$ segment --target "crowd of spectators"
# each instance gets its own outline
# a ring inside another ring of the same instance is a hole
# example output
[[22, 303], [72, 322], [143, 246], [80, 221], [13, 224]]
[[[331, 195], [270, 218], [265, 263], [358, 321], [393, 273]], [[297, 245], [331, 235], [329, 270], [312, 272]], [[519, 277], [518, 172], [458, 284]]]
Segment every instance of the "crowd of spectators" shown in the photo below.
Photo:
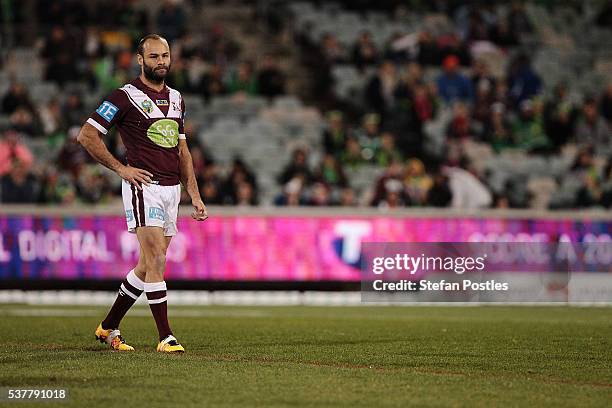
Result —
[[[605, 157], [608, 165], [594, 165], [586, 172], [571, 171], [565, 176], [583, 183], [570, 207], [611, 206], [612, 180], [610, 173], [612, 132], [611, 104], [612, 100], [612, 84], [600, 84], [596, 92], [582, 95], [580, 101], [569, 97], [568, 84], [561, 82], [553, 89], [546, 89], [540, 73], [533, 68], [528, 51], [521, 44], [534, 31], [523, 2], [515, 1], [503, 14], [495, 4], [485, 2], [459, 6], [445, 12], [455, 28], [452, 32], [423, 29], [418, 32], [392, 34], [384, 47], [377, 46], [370, 31], [362, 31], [352, 44], [342, 44], [334, 30], [322, 34], [319, 41], [309, 35], [310, 24], [298, 36], [304, 62], [316, 78], [314, 92], [323, 96], [319, 103], [324, 108], [329, 108], [328, 127], [321, 140], [327, 155], [332, 155], [339, 164], [339, 169], [367, 164], [385, 167], [387, 172], [377, 183], [372, 197], [364, 197], [364, 204], [391, 206], [496, 206], [527, 207], [530, 199], [513, 200], [504, 193], [494, 193], [487, 183], [485, 170], [472, 166], [464, 147], [472, 142], [486, 144], [497, 154], [509, 151], [521, 151], [530, 156], [551, 157], [557, 155], [569, 144], [577, 147], [578, 156]], [[363, 86], [358, 94], [345, 98], [331, 92], [334, 88], [333, 69], [338, 66], [353, 66], [361, 75]], [[440, 119], [443, 112], [448, 115], [443, 128], [444, 147], [441, 152], [432, 153], [425, 148], [425, 126]], [[507, 62], [501, 73], [493, 74], [483, 50], [501, 55]], [[461, 186], [468, 188], [467, 200], [461, 199]], [[400, 4], [395, 10], [400, 17], [404, 10]], [[408, 180], [416, 173], [419, 181]]]
[[[172, 45], [172, 69], [167, 83], [187, 94], [200, 95], [205, 103], [220, 95], [233, 95], [244, 98], [255, 95], [271, 98], [285, 93], [285, 76], [273, 54], [265, 54], [257, 61], [242, 60], [238, 45], [219, 23], [196, 30], [187, 23], [187, 9], [196, 10], [202, 6], [199, 1], [184, 2], [173, 0], [165, 0], [154, 14], [148, 13], [131, 1], [111, 2], [103, 14], [92, 4], [68, 0], [53, 2], [37, 1], [37, 21], [43, 40], [37, 45], [44, 68], [44, 80], [57, 85], [61, 92], [45, 103], [35, 103], [29, 93], [28, 85], [13, 78], [8, 89], [0, 98], [0, 114], [8, 119], [8, 126], [0, 130], [0, 157], [2, 161], [0, 201], [16, 203], [105, 203], [120, 194], [115, 178], [95, 163], [76, 141], [80, 127], [94, 108], [86, 103], [86, 94], [104, 95], [134, 78], [139, 69], [133, 57], [137, 42], [146, 33], [154, 31], [164, 35]], [[256, 178], [239, 157], [225, 176], [194, 137], [191, 148], [194, 161], [199, 161], [197, 176], [210, 204], [243, 204], [253, 205], [258, 203]], [[26, 140], [44, 140], [53, 154], [49, 163], [34, 161]], [[125, 151], [117, 132], [111, 132], [106, 140], [110, 151], [119, 158], [124, 158]]]
[[[370, 31], [362, 31], [351, 44], [342, 44], [333, 31], [324, 34], [316, 41], [298, 30], [294, 36], [305, 68], [310, 69], [313, 101], [324, 113], [325, 123], [318, 146], [295, 149], [291, 157], [279, 158], [277, 205], [366, 205], [386, 208], [410, 206], [465, 207], [527, 207], [528, 201], [515, 201], [506, 194], [492, 192], [482, 168], [473, 165], [465, 151], [467, 141], [488, 144], [495, 153], [514, 150], [545, 157], [557, 155], [570, 143], [579, 149], [569, 175], [582, 183], [572, 207], [612, 206], [612, 159], [600, 164], [596, 158], [608, 153], [612, 134], [612, 84], [578, 100], [570, 98], [566, 83], [549, 90], [521, 46], [534, 30], [521, 1], [515, 1], [503, 14], [493, 5], [467, 6], [444, 10], [454, 29], [443, 33], [425, 29], [411, 33], [394, 33], [383, 47], [377, 46]], [[131, 1], [113, 2], [105, 14], [84, 3], [69, 0], [54, 2], [37, 1], [37, 17], [43, 39], [38, 48], [45, 68], [45, 80], [57, 84], [63, 92], [42, 105], [34, 103], [28, 92], [28, 85], [14, 80], [0, 101], [1, 113], [10, 120], [8, 126], [0, 132], [0, 202], [66, 204], [77, 202], [102, 203], [115, 199], [120, 192], [115, 177], [94, 162], [75, 140], [92, 107], [86, 104], [84, 92], [106, 93], [131, 79], [137, 71], [132, 53], [142, 34], [154, 30], [166, 36], [172, 43], [173, 65], [168, 83], [187, 94], [200, 95], [206, 104], [219, 95], [260, 96], [271, 98], [285, 93], [287, 77], [274, 54], [264, 52], [257, 61], [243, 60], [241, 48], [220, 22], [194, 30], [187, 22], [187, 11], [199, 8], [199, 2], [166, 1], [151, 15]], [[216, 163], [209, 150], [194, 139], [191, 148], [197, 177], [206, 203], [224, 205], [261, 205], [256, 172], [238, 156], [226, 168]], [[362, 98], [347, 101], [334, 93], [333, 68], [339, 65], [353, 65], [363, 76]], [[444, 111], [450, 117], [444, 126], [444, 151], [433, 153], [425, 147], [425, 126], [438, 120]], [[36, 161], [25, 140], [44, 139], [54, 156], [48, 164]], [[506, 56], [508, 63], [501, 74], [494, 74], [487, 59], [479, 57], [481, 49], [494, 49]], [[360, 169], [379, 169], [380, 177], [364, 192], [354, 187]], [[121, 159], [126, 152], [117, 133], [107, 139], [111, 152]], [[310, 151], [322, 151], [317, 164], [310, 161]], [[400, 3], [391, 15], [401, 15], [407, 11]], [[75, 81], [87, 87], [71, 88]]]

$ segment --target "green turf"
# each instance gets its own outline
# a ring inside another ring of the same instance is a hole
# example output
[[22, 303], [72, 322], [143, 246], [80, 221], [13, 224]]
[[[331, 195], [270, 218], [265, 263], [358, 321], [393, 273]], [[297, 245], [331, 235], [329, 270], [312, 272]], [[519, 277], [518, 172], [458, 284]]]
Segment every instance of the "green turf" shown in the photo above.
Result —
[[48, 313], [49, 308], [6, 305], [0, 307], [0, 387], [59, 387], [69, 389], [70, 400], [56, 406], [92, 407], [105, 405], [109, 407], [312, 406], [376, 407], [391, 406], [540, 406], [563, 407], [610, 406], [612, 402], [612, 308], [510, 307], [447, 308], [437, 307], [365, 307], [343, 308], [305, 307], [171, 307], [171, 322], [175, 333], [188, 351], [185, 355], [161, 355], [154, 352], [155, 326], [145, 307], [138, 307], [122, 323], [122, 333], [137, 350], [133, 353], [111, 352], [93, 340], [93, 331], [105, 312], [104, 308], [74, 306], [51, 309], [60, 314], [67, 312], [83, 315], [74, 317], [18, 316], [14, 314], [42, 311]]

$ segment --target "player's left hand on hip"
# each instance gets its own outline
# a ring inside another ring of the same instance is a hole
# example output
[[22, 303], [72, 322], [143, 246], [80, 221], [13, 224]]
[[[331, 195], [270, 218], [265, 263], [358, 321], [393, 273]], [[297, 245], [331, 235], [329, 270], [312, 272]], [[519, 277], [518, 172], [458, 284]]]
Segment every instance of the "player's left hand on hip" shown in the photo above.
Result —
[[208, 217], [207, 211], [206, 207], [201, 199], [196, 199], [191, 201], [194, 208], [194, 212], [191, 214], [192, 218], [198, 221], [202, 221], [207, 219]]

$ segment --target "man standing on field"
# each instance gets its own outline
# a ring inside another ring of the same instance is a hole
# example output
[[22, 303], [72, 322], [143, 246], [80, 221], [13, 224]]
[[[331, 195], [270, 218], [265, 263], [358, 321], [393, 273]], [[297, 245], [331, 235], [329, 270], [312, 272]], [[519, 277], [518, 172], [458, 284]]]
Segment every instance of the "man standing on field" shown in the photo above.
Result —
[[[207, 218], [207, 211], [199, 192], [184, 131], [185, 104], [179, 92], [165, 85], [165, 80], [171, 65], [169, 44], [162, 36], [151, 34], [144, 37], [138, 44], [137, 57], [141, 70], [139, 77], [111, 93], [85, 123], [77, 139], [97, 161], [117, 173], [122, 179], [122, 193], [128, 230], [136, 234], [140, 245], [139, 263], [127, 275], [120, 287], [118, 295], [108, 314], [95, 331], [95, 337], [115, 350], [126, 351], [135, 350], [122, 339], [119, 329], [120, 321], [141, 294], [145, 292], [159, 332], [158, 352], [185, 352], [173, 334], [168, 323], [167, 313], [166, 286], [164, 279], [167, 249], [173, 237], [177, 232], [177, 217], [182, 182], [191, 198], [194, 209], [192, 217], [200, 222]], [[127, 165], [122, 164], [107, 149], [101, 138], [116, 124], [127, 151]]]

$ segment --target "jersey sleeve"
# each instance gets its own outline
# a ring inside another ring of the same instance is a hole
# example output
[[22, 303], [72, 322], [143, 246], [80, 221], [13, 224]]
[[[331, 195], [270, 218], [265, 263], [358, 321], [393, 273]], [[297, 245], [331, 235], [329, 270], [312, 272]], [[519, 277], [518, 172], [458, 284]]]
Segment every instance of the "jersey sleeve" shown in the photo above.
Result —
[[184, 99], [182, 97], [181, 99], [181, 117], [179, 125], [179, 139], [186, 139], [185, 128], [184, 123], [185, 125], [185, 116], [186, 112]]
[[87, 122], [103, 134], [107, 134], [110, 129], [118, 122], [121, 121], [131, 106], [125, 93], [119, 89], [117, 89], [107, 96], [101, 104], [90, 116], [87, 121]]

